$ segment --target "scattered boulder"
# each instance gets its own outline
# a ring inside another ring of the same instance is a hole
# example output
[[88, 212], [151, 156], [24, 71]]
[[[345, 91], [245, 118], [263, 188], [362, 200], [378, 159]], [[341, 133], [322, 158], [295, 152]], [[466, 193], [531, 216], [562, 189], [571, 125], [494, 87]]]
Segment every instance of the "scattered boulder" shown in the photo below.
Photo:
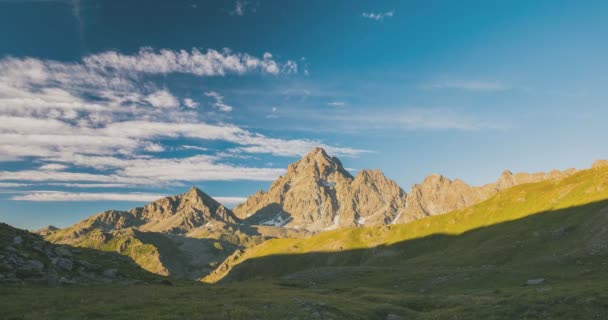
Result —
[[23, 242], [23, 238], [20, 236], [15, 236], [13, 239], [13, 243], [18, 246], [22, 244]]
[[53, 261], [53, 262], [57, 267], [66, 271], [71, 271], [73, 268], [73, 263], [71, 260], [64, 258], [55, 258]]
[[537, 285], [539, 285], [545, 283], [545, 279], [543, 278], [539, 278], [535, 279], [531, 279], [527, 280], [526, 284], [530, 286]]
[[30, 270], [38, 272], [42, 272], [44, 268], [44, 264], [40, 261], [36, 260], [28, 260], [26, 265]]
[[72, 253], [71, 252], [68, 248], [62, 246], [58, 246], [54, 248], [54, 251], [58, 256], [63, 257], [72, 257]]
[[117, 269], [107, 269], [102, 273], [104, 277], [108, 278], [113, 279], [117, 277], [118, 271]]
[[403, 320], [404, 318], [398, 315], [394, 314], [390, 313], [392, 314], [388, 314], [385, 319], [388, 320]]
[[65, 277], [60, 277], [59, 282], [58, 280], [59, 284], [76, 284], [77, 282], [76, 280], [67, 278]]

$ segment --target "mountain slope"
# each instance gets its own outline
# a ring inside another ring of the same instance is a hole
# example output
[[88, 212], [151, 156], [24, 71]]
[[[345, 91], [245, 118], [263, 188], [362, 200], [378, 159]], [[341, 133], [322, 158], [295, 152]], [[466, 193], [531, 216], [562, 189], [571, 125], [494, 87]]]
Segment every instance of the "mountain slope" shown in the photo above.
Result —
[[251, 224], [275, 225], [319, 231], [341, 227], [352, 227], [360, 224], [368, 219], [375, 223], [388, 223], [405, 207], [405, 193], [392, 181], [388, 179], [379, 171], [361, 171], [355, 178], [348, 173], [337, 158], [331, 157], [321, 148], [315, 148], [303, 158], [289, 166], [286, 174], [274, 181], [267, 192], [261, 191], [253, 195], [245, 202], [234, 209], [235, 215]]
[[234, 223], [238, 220], [231, 211], [197, 188], [194, 187], [184, 194], [159, 199], [143, 207], [136, 208], [126, 211], [108, 210], [84, 220], [78, 223], [71, 228], [75, 233], [79, 230], [96, 229], [104, 231], [120, 230], [135, 227], [142, 231], [149, 231], [182, 234], [213, 221], [225, 223]]
[[39, 235], [15, 228], [0, 222], [0, 284], [26, 284], [47, 285], [52, 287], [62, 285], [121, 282], [128, 283], [138, 280], [155, 280], [155, 276], [140, 269], [128, 258], [112, 253], [78, 248], [50, 243], [46, 241]]
[[200, 190], [194, 187], [184, 194], [160, 199], [140, 208], [136, 208], [126, 211], [108, 210], [84, 220], [71, 227], [50, 232], [45, 237], [51, 242], [120, 253], [131, 258], [144, 269], [152, 273], [180, 278], [196, 279], [205, 275], [243, 243], [247, 245], [261, 242], [262, 236], [252, 237], [240, 231], [235, 224], [238, 220], [231, 211]]
[[507, 170], [503, 172], [497, 181], [478, 187], [469, 185], [459, 179], [451, 180], [441, 175], [434, 174], [427, 177], [421, 184], [417, 184], [412, 187], [407, 198], [407, 207], [405, 211], [395, 219], [394, 223], [405, 223], [429, 216], [441, 214], [456, 210], [462, 209], [478, 203], [487, 199], [499, 192], [521, 184], [537, 182], [554, 179], [564, 178], [578, 172], [574, 169], [569, 169], [564, 171], [554, 170], [548, 173], [518, 173], [514, 174]]
[[429, 268], [450, 266], [457, 268], [468, 265], [482, 263], [503, 266], [512, 264], [516, 270], [537, 265], [552, 271], [551, 263], [562, 263], [567, 265], [577, 259], [608, 255], [608, 232], [605, 227], [608, 222], [608, 167], [597, 166], [591, 169], [578, 172], [565, 178], [519, 185], [498, 193], [490, 199], [466, 209], [422, 219], [406, 224], [330, 231], [305, 239], [280, 239], [270, 240], [229, 259], [204, 281], [213, 282], [226, 279], [247, 279], [254, 276], [268, 276], [272, 277], [305, 275], [312, 278], [322, 268], [353, 266], [355, 271], [363, 266], [372, 266], [381, 268]]

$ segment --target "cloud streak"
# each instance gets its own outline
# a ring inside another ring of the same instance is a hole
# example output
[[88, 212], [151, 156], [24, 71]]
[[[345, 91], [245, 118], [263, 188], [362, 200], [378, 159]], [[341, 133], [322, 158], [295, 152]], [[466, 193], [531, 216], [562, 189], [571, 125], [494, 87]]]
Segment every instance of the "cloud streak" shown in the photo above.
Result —
[[468, 80], [451, 80], [439, 82], [429, 85], [430, 88], [443, 89], [455, 89], [471, 91], [504, 91], [510, 89], [510, 87], [502, 83], [494, 81]]
[[380, 12], [376, 13], [372, 12], [364, 12], [362, 13], [362, 17], [373, 20], [378, 21], [383, 21], [385, 18], [394, 16], [394, 11], [388, 11], [386, 12]]
[[[114, 201], [137, 202], [151, 202], [166, 197], [168, 195], [152, 193], [112, 193], [76, 192], [46, 191], [35, 191], [24, 194], [12, 196], [10, 199], [16, 201], [45, 202], [77, 202], [100, 201]], [[235, 205], [246, 201], [246, 198], [242, 197], [227, 197], [219, 196], [217, 197], [211, 197], [217, 201], [225, 205]]]

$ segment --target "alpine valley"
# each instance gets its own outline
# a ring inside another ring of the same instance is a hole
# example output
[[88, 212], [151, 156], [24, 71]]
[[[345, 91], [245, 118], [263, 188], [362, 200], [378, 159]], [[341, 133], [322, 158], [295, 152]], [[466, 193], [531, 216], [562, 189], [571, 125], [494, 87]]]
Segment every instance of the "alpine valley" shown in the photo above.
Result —
[[[496, 181], [479, 187], [433, 174], [406, 191], [378, 170], [359, 170], [354, 177], [342, 165], [340, 160], [318, 147], [290, 166], [284, 175], [231, 210], [197, 188], [126, 211], [106, 210], [61, 230], [51, 226], [31, 233], [2, 224], [0, 236], [0, 296], [13, 295], [32, 302], [34, 309], [25, 304], [13, 305], [6, 299], [0, 299], [0, 307], [7, 318], [47, 318], [45, 306], [59, 305], [63, 311], [51, 317], [90, 318], [103, 313], [114, 318], [261, 319], [494, 319], [527, 318], [601, 319], [608, 313], [608, 227], [608, 161], [598, 161], [589, 169], [527, 174], [504, 171]], [[78, 307], [63, 301], [82, 300]], [[581, 305], [576, 311], [567, 306], [572, 304]]]

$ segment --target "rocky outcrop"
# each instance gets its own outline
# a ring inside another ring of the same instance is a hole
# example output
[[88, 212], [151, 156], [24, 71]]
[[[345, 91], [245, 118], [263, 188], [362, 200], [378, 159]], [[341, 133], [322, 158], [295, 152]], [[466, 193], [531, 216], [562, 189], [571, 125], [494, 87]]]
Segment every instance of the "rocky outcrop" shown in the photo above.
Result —
[[234, 209], [236, 216], [252, 224], [283, 226], [318, 231], [336, 228], [363, 225], [370, 221], [374, 223], [388, 223], [405, 208], [405, 193], [392, 181], [388, 179], [378, 170], [363, 170], [355, 178], [344, 169], [340, 161], [336, 157], [331, 157], [321, 148], [316, 148], [300, 160], [290, 165], [286, 174], [275, 180], [267, 192], [261, 191], [253, 195], [244, 203]]
[[[0, 223], [0, 284], [33, 284], [55, 286], [82, 283], [98, 283], [127, 282], [134, 281], [125, 276], [129, 273], [144, 276], [137, 267], [131, 263], [123, 261], [108, 253], [99, 252], [84, 254], [83, 250], [47, 242], [39, 235], [22, 230]], [[92, 256], [104, 262], [122, 266], [123, 271], [127, 269], [131, 271], [117, 272], [115, 276], [111, 278], [105, 277], [103, 266], [89, 261]]]
[[404, 212], [406, 205], [407, 194], [392, 180], [388, 179], [380, 170], [360, 170], [352, 182], [345, 197], [344, 205], [340, 211], [340, 226], [344, 227], [365, 225], [369, 226], [390, 224], [395, 217]]
[[183, 194], [160, 199], [149, 204], [144, 207], [136, 208], [126, 211], [108, 210], [84, 220], [73, 226], [73, 237], [79, 237], [82, 233], [93, 229], [97, 229], [106, 232], [131, 228], [136, 228], [142, 231], [150, 231], [182, 234], [215, 221], [226, 223], [234, 223], [238, 220], [231, 211], [197, 188], [192, 187], [189, 191]]
[[515, 174], [508, 170], [503, 172], [497, 181], [478, 187], [469, 185], [458, 179], [451, 180], [441, 175], [434, 174], [427, 177], [421, 184], [417, 184], [412, 187], [407, 199], [407, 209], [395, 219], [393, 223], [405, 223], [428, 216], [441, 214], [456, 210], [465, 208], [485, 200], [501, 191], [521, 184], [539, 182], [552, 179], [560, 179], [571, 175], [578, 171], [574, 169], [568, 169], [563, 171], [556, 170], [546, 173], [517, 173]]

